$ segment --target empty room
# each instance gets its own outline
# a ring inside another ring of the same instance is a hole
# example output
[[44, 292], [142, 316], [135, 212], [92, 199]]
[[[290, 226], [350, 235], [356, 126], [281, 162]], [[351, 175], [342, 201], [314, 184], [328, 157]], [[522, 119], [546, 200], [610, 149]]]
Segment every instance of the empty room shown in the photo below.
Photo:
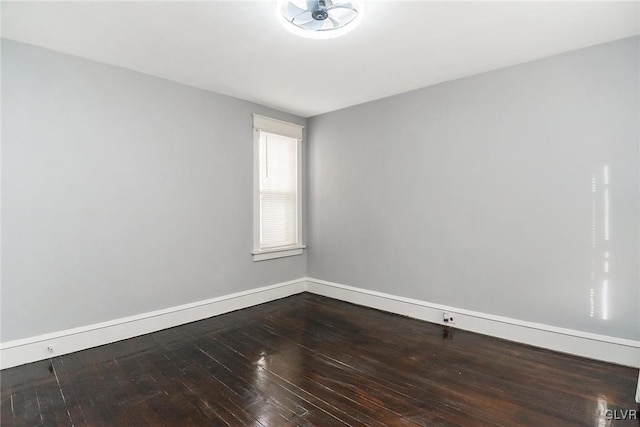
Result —
[[411, 1], [339, 0], [187, 1], [1, 1], [1, 140], [0, 425], [8, 426], [640, 426], [640, 1]]

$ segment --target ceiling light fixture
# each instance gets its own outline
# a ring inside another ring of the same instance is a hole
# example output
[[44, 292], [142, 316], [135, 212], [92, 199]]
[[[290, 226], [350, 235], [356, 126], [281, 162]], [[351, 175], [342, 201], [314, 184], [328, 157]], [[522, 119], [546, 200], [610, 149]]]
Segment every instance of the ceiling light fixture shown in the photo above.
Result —
[[362, 2], [358, 0], [278, 0], [277, 13], [280, 20], [287, 29], [297, 35], [304, 37], [318, 39], [326, 39], [341, 36], [353, 30], [358, 24], [362, 17]]

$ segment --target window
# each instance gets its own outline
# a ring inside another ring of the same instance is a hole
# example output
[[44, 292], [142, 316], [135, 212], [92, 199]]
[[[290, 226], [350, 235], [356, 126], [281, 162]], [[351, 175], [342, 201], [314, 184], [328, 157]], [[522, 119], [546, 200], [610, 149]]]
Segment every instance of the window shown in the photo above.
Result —
[[254, 239], [253, 260], [257, 261], [302, 254], [304, 248], [301, 237], [301, 170], [302, 126], [253, 114], [254, 130]]

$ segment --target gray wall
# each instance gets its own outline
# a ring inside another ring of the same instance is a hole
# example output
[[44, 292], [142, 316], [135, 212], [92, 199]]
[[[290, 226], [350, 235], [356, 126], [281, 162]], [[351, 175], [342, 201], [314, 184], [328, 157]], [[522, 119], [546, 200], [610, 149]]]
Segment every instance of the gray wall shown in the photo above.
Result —
[[[620, 337], [640, 339], [639, 212], [639, 42], [637, 38], [589, 48], [392, 97], [310, 119], [308, 267], [306, 256], [252, 263], [252, 175], [251, 112], [304, 124], [304, 120], [260, 106], [117, 68], [10, 41], [2, 40], [2, 238], [1, 342], [164, 308], [300, 277], [304, 275], [483, 312]], [[603, 168], [609, 168], [609, 240], [604, 239], [605, 214]], [[603, 272], [605, 251], [609, 253], [610, 272]]]
[[305, 124], [305, 120], [253, 104], [145, 75], [14, 42], [2, 40], [2, 254], [1, 341], [7, 341], [182, 304], [305, 276], [306, 255], [254, 263], [250, 254], [252, 244], [252, 112]]
[[[640, 339], [639, 237], [639, 111], [639, 38], [634, 38], [588, 48], [399, 95], [309, 119], [309, 233], [308, 276], [497, 315], [631, 339]], [[604, 166], [609, 168], [609, 240], [605, 240]], [[609, 272], [604, 271], [605, 252], [609, 253]]]

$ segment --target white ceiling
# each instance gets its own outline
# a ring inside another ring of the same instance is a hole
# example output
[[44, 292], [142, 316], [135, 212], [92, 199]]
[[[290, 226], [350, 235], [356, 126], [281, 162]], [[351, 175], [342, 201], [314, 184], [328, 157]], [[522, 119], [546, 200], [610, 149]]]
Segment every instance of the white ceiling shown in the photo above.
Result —
[[361, 25], [344, 37], [330, 40], [313, 40], [300, 38], [285, 30], [276, 18], [274, 1], [145, 2], [115, 1], [110, 2], [2, 1], [2, 36], [8, 38], [115, 65], [258, 103], [307, 117], [422, 87], [579, 48], [640, 34], [640, 3], [636, 1], [619, 2], [459, 1], [365, 1], [366, 9]]

